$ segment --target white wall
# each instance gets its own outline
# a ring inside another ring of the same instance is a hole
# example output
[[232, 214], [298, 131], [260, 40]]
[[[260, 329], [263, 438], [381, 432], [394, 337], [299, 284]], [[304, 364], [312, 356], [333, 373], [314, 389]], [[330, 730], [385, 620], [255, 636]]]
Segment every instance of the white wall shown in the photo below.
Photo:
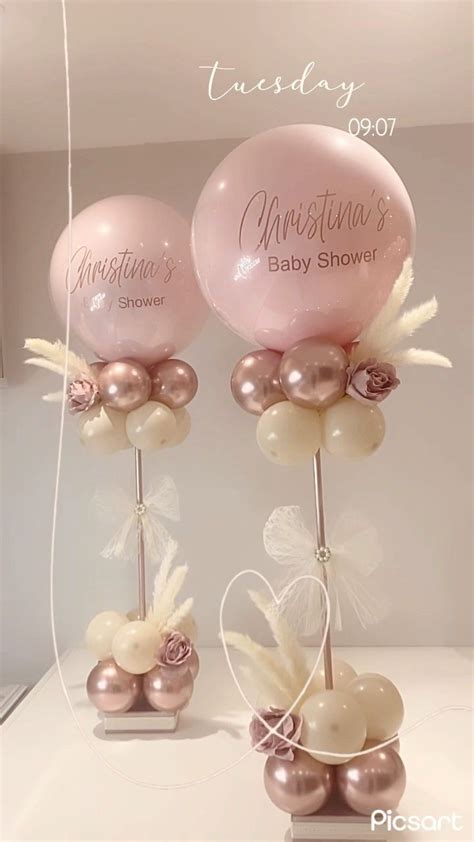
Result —
[[[401, 129], [379, 145], [408, 185], [418, 220], [417, 276], [411, 304], [437, 293], [441, 316], [419, 337], [422, 347], [433, 347], [452, 357], [454, 370], [408, 369], [402, 372], [403, 386], [384, 406], [388, 427], [385, 443], [376, 455], [355, 465], [325, 459], [328, 520], [354, 505], [378, 526], [385, 551], [384, 567], [377, 579], [392, 602], [392, 611], [380, 625], [365, 633], [350, 615], [336, 643], [352, 645], [461, 645], [469, 643], [471, 582], [469, 453], [471, 439], [469, 366], [470, 362], [470, 139], [468, 126]], [[55, 376], [23, 366], [25, 336], [61, 337], [62, 331], [52, 311], [47, 292], [48, 261], [55, 241], [66, 220], [65, 153], [36, 153], [4, 157], [3, 260], [7, 386], [3, 391], [3, 659], [4, 680], [34, 682], [52, 661], [48, 587], [49, 547], [59, 408], [41, 403], [40, 395], [56, 386]], [[218, 605], [226, 582], [241, 567], [254, 566], [271, 576], [274, 567], [263, 552], [261, 534], [265, 519], [276, 505], [299, 503], [311, 518], [311, 469], [282, 469], [265, 461], [255, 446], [255, 419], [240, 411], [230, 396], [228, 381], [233, 364], [249, 348], [211, 317], [203, 333], [185, 356], [198, 371], [201, 391], [192, 405], [193, 435], [184, 446], [146, 458], [146, 474], [172, 473], [180, 490], [183, 520], [174, 530], [190, 563], [189, 592], [194, 593], [202, 644], [217, 643]], [[132, 460], [130, 452], [98, 460], [83, 450], [68, 419], [64, 455], [55, 583], [57, 623], [61, 647], [79, 640], [91, 615], [105, 607], [130, 608], [135, 604], [134, 567], [102, 560], [98, 553], [110, 534], [95, 518], [91, 501], [95, 488], [114, 483], [132, 487]], [[213, 168], [238, 141], [205, 141], [74, 152], [73, 162], [74, 212], [106, 195], [131, 192], [157, 196], [190, 217], [202, 185]], [[235, 599], [229, 606], [228, 625], [244, 624], [248, 604]], [[249, 611], [249, 629], [255, 628], [255, 615]]]

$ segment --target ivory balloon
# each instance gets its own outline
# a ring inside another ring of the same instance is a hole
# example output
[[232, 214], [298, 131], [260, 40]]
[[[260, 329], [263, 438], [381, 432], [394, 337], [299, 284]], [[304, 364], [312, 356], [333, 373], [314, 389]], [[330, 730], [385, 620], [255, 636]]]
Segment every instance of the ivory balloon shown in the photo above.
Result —
[[151, 381], [150, 376], [144, 366], [140, 363], [128, 360], [121, 360], [107, 364], [100, 370], [98, 377], [98, 384], [100, 397], [105, 405], [117, 410], [127, 412], [137, 408], [147, 402], [150, 396], [151, 388]]
[[152, 384], [151, 399], [163, 404], [174, 410], [180, 409], [187, 405], [194, 397], [198, 388], [198, 379], [195, 371], [188, 363], [177, 359], [169, 359], [158, 363], [151, 367], [150, 374]]
[[336, 769], [336, 780], [339, 793], [350, 808], [362, 815], [369, 815], [375, 810], [394, 810], [398, 805], [406, 787], [406, 775], [404, 765], [398, 753], [390, 748], [375, 750], [367, 755], [354, 758]]
[[367, 721], [367, 738], [382, 741], [390, 738], [398, 732], [404, 718], [404, 707], [402, 698], [396, 686], [387, 678], [380, 674], [366, 673], [358, 676], [348, 684], [346, 691], [352, 695], [363, 710]]
[[285, 352], [281, 360], [280, 369], [280, 382], [283, 390], [288, 399], [301, 406], [319, 409], [326, 409], [344, 395], [347, 381], [347, 368], [349, 363], [347, 355], [340, 346], [311, 337], [297, 343]]
[[143, 405], [129, 413], [126, 417], [126, 430], [129, 440], [135, 448], [145, 451], [153, 451], [169, 445], [173, 440], [177, 430], [177, 423], [173, 411], [166, 406], [154, 401], [149, 401]]
[[191, 428], [191, 417], [188, 411], [184, 408], [173, 411], [176, 423], [176, 431], [173, 437], [166, 446], [169, 447], [173, 447], [182, 443], [189, 435]]
[[118, 665], [128, 672], [135, 674], [142, 674], [147, 672], [155, 666], [155, 654], [158, 648], [160, 639], [159, 633], [151, 623], [142, 620], [130, 621], [117, 630], [112, 642], [112, 653]]
[[385, 423], [383, 414], [378, 406], [367, 406], [347, 396], [342, 398], [322, 413], [322, 442], [325, 449], [331, 454], [349, 459], [361, 458], [369, 455], [377, 449], [383, 441], [385, 433]]
[[[335, 752], [350, 755], [361, 750], [367, 737], [366, 720], [362, 708], [358, 705], [353, 696], [346, 691], [332, 690], [326, 690], [309, 697], [302, 706], [301, 713], [303, 717], [303, 724], [301, 742], [305, 747], [323, 752]], [[334, 765], [338, 765], [346, 762], [349, 757], [337, 757], [330, 754], [321, 754], [315, 751], [314, 756], [322, 762]]]
[[126, 431], [125, 414], [104, 406], [96, 406], [78, 415], [78, 424], [81, 442], [93, 453], [99, 455], [109, 454], [131, 447]]
[[320, 419], [316, 410], [303, 408], [288, 401], [283, 401], [272, 406], [260, 416], [257, 426], [257, 443], [264, 454], [269, 460], [282, 465], [296, 465], [309, 460], [320, 447], [321, 435]]
[[253, 351], [242, 358], [235, 366], [231, 376], [231, 390], [234, 398], [241, 408], [255, 415], [260, 415], [273, 404], [286, 400], [280, 384], [279, 369], [282, 354], [267, 349]]
[[[364, 751], [370, 748], [375, 750], [379, 746], [384, 743], [384, 740], [367, 739], [363, 747]], [[400, 742], [399, 738], [397, 738], [387, 746], [383, 746], [392, 749], [398, 753], [400, 753]]]
[[[350, 664], [342, 660], [334, 658], [332, 662], [332, 668], [334, 689], [339, 690], [344, 690], [351, 681], [358, 675]], [[325, 670], [323, 665], [318, 670], [316, 674], [317, 680], [321, 687], [321, 689], [325, 689]]]
[[109, 610], [97, 614], [90, 622], [87, 628], [85, 638], [87, 648], [100, 660], [108, 659], [112, 657], [112, 641], [117, 630], [121, 627], [129, 622], [129, 618], [125, 615], [117, 611]]
[[119, 667], [113, 659], [109, 659], [100, 662], [93, 668], [88, 677], [86, 687], [89, 700], [99, 710], [105, 713], [123, 713], [129, 710], [138, 700], [141, 694], [142, 683], [141, 677], [131, 674]]
[[333, 787], [333, 770], [327, 765], [319, 761], [303, 750], [295, 750], [293, 762], [273, 756], [267, 758], [264, 770], [264, 783], [267, 794], [275, 806], [286, 812], [301, 816], [312, 814], [321, 809], [330, 797]]
[[171, 712], [176, 712], [184, 708], [188, 703], [192, 695], [194, 683], [192, 674], [189, 668], [176, 666], [172, 667], [156, 666], [145, 675], [143, 682], [143, 690], [145, 698], [154, 709]]

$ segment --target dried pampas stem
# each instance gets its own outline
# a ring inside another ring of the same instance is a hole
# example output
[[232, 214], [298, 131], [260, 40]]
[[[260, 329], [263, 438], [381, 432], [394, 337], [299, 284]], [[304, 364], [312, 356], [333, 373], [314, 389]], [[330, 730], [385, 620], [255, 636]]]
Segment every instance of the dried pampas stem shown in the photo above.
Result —
[[76, 354], [72, 350], [67, 351], [65, 345], [58, 339], [54, 343], [38, 338], [29, 338], [25, 340], [24, 348], [37, 355], [35, 357], [25, 360], [25, 364], [46, 368], [58, 374], [63, 375], [66, 369], [68, 374], [69, 379], [85, 377], [96, 383], [96, 378], [91, 368], [85, 359], [81, 356]]
[[437, 313], [438, 305], [435, 297], [399, 315], [401, 309], [407, 297], [413, 282], [413, 272], [412, 261], [409, 257], [404, 263], [401, 274], [395, 283], [387, 301], [379, 313], [362, 332], [350, 355], [351, 362], [356, 364], [373, 357], [380, 362], [388, 362], [394, 365], [411, 364], [433, 365], [450, 367], [450, 361], [445, 357], [435, 352], [412, 349], [396, 352], [396, 346], [433, 318]]
[[230, 645], [248, 657], [254, 666], [255, 675], [258, 677], [259, 686], [261, 680], [268, 685], [270, 684], [275, 687], [280, 695], [287, 696], [291, 704], [291, 688], [288, 684], [288, 677], [286, 671], [282, 665], [277, 652], [273, 653], [266, 647], [259, 644], [248, 635], [230, 631], [224, 633], [225, 641]]
[[307, 663], [302, 648], [299, 644], [297, 638], [282, 613], [280, 606], [276, 605], [260, 593], [249, 591], [250, 598], [266, 619], [270, 628], [293, 687], [303, 687], [308, 677]]

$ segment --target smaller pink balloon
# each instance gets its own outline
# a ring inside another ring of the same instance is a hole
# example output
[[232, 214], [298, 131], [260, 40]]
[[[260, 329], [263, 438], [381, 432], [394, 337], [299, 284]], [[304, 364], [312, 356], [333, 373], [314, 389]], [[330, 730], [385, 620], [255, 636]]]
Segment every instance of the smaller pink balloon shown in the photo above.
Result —
[[320, 762], [305, 751], [296, 750], [293, 762], [273, 756], [268, 757], [264, 771], [264, 783], [267, 794], [271, 800], [277, 807], [286, 812], [301, 816], [313, 814], [320, 810], [328, 800], [333, 789], [333, 771], [329, 766]]
[[262, 415], [264, 411], [274, 404], [286, 399], [282, 391], [279, 380], [279, 368], [282, 354], [269, 350], [256, 350], [243, 357], [236, 365], [231, 376], [231, 391], [236, 402], [245, 410], [256, 415]]
[[90, 701], [97, 709], [105, 713], [124, 713], [131, 709], [138, 700], [141, 694], [142, 684], [142, 677], [130, 674], [118, 666], [114, 659], [107, 659], [98, 663], [89, 674], [87, 681], [87, 693]]
[[193, 692], [194, 681], [190, 669], [184, 666], [157, 666], [143, 676], [143, 693], [148, 702], [154, 709], [173, 713], [181, 710], [188, 704]]
[[325, 409], [333, 404], [344, 394], [347, 381], [347, 369], [349, 362], [346, 353], [340, 346], [313, 338], [307, 338], [297, 343], [285, 352], [282, 358], [280, 366], [280, 381], [282, 389], [289, 400], [303, 407], [312, 407], [318, 409]]
[[198, 380], [195, 370], [187, 363], [177, 359], [168, 359], [153, 365], [149, 370], [152, 385], [151, 394], [151, 399], [165, 405], [174, 410], [185, 407], [194, 397], [198, 388]]
[[337, 788], [344, 801], [356, 812], [363, 815], [369, 815], [375, 810], [392, 810], [397, 808], [405, 790], [406, 784], [406, 774], [403, 762], [396, 750], [389, 747], [382, 749], [375, 749], [370, 754], [353, 758], [346, 763], [337, 766], [336, 773]]
[[125, 360], [108, 363], [99, 371], [98, 378], [99, 393], [104, 404], [109, 407], [121, 411], [128, 412], [141, 406], [149, 400], [151, 389], [151, 381], [150, 376], [144, 366], [137, 362]]
[[55, 246], [50, 265], [50, 290], [52, 301], [61, 319], [65, 322], [68, 296], [70, 303], [70, 325], [80, 339], [100, 358], [109, 362], [122, 359], [134, 359], [148, 365], [178, 353], [188, 345], [202, 328], [207, 314], [207, 308], [197, 285], [191, 261], [189, 224], [174, 209], [151, 197], [132, 195], [119, 195], [103, 199], [87, 207], [74, 217], [71, 228], [71, 265], [69, 265], [69, 226], [65, 228]]

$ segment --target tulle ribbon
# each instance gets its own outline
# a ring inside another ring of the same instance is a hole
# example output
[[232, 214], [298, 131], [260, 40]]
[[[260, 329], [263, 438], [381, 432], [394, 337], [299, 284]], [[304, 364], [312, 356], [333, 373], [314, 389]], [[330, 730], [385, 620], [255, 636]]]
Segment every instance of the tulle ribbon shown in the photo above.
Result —
[[176, 485], [170, 476], [162, 476], [146, 490], [143, 503], [138, 505], [132, 496], [120, 489], [96, 492], [94, 502], [101, 519], [120, 524], [116, 531], [100, 553], [103, 558], [120, 558], [131, 560], [136, 558], [137, 550], [137, 533], [139, 525], [142, 531], [147, 559], [155, 563], [159, 563], [171, 539], [170, 534], [162, 522], [161, 517], [175, 522], [179, 520], [179, 501]]
[[[377, 532], [373, 526], [365, 522], [355, 513], [347, 513], [339, 519], [327, 547], [318, 550], [314, 537], [305, 524], [300, 508], [296, 506], [277, 507], [267, 520], [263, 532], [264, 547], [270, 557], [286, 569], [277, 582], [277, 587], [281, 590], [295, 578], [307, 574], [321, 576], [321, 565], [325, 565], [335, 628], [339, 631], [342, 627], [342, 600], [348, 601], [363, 628], [379, 621], [385, 615], [387, 608], [386, 601], [369, 589], [364, 581], [380, 565], [382, 554]], [[319, 590], [313, 581], [305, 581], [289, 591], [282, 608], [292, 626], [302, 635], [314, 634], [321, 627], [322, 615]]]

